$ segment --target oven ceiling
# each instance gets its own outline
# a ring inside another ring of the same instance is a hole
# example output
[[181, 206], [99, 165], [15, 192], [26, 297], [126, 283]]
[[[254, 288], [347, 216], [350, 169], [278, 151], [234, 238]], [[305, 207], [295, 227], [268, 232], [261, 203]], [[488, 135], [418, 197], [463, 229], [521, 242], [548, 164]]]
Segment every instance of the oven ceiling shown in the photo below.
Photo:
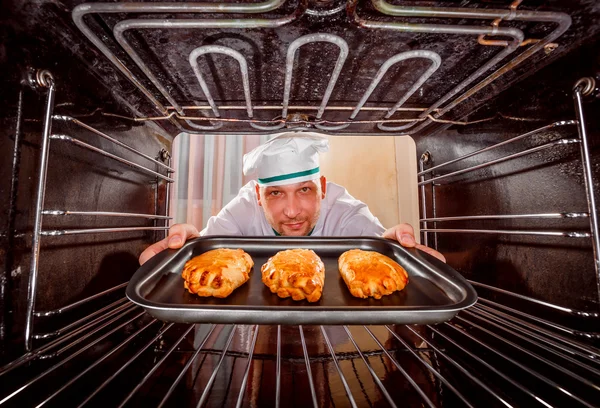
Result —
[[[29, 36], [34, 51], [23, 51], [19, 63], [53, 68], [60, 84], [69, 89], [64, 103], [67, 111], [69, 106], [80, 113], [87, 109], [140, 118], [173, 116], [156, 122], [173, 135], [184, 129], [202, 133], [262, 132], [294, 127], [314, 129], [316, 124], [329, 133], [357, 133], [420, 134], [448, 124], [441, 121], [471, 121], [483, 118], [475, 112], [487, 101], [520, 80], [533, 74], [551, 61], [579, 46], [599, 31], [599, 5], [594, 1], [524, 1], [510, 14], [510, 1], [462, 1], [426, 2], [389, 0], [359, 1], [354, 11], [354, 1], [328, 0], [271, 0], [264, 3], [265, 13], [231, 13], [198, 12], [199, 3], [177, 3], [182, 10], [160, 9], [165, 3], [132, 3], [133, 7], [115, 8], [113, 3], [83, 9], [81, 21], [89, 31], [140, 83], [137, 87], [87, 39], [73, 21], [71, 12], [80, 2], [32, 2], [26, 7], [12, 6], [12, 13], [26, 24], [5, 23], [16, 42], [21, 34]], [[506, 18], [498, 24], [502, 34], [485, 38], [498, 41], [500, 45], [483, 45], [478, 42], [477, 29], [492, 30], [493, 19], [456, 12], [460, 19], [436, 14], [451, 7], [460, 7], [469, 10], [506, 10]], [[541, 49], [470, 97], [450, 109], [440, 111], [495, 71], [516, 58], [526, 56], [535, 47]], [[432, 111], [428, 110], [501, 52], [507, 56]], [[390, 66], [351, 123], [348, 119], [387, 60]], [[543, 40], [569, 22], [557, 14], [526, 14], [527, 11], [567, 13], [573, 21], [565, 33], [545, 46]], [[289, 107], [285, 122], [282, 117], [286, 72], [291, 78], [289, 89]], [[290, 45], [303, 36], [317, 33], [324, 35], [305, 38], [285, 67]], [[388, 128], [408, 127], [404, 129], [382, 130], [373, 121], [399, 119], [405, 122], [384, 123]], [[216, 117], [217, 113], [225, 121], [186, 120], [173, 117]], [[239, 4], [249, 12], [258, 2], [228, 2], [228, 8]], [[87, 73], [82, 75], [68, 62], [74, 55]], [[407, 99], [393, 115], [385, 115], [400, 99]], [[83, 83], [89, 73], [99, 81], [96, 87]], [[198, 73], [205, 81], [206, 89], [214, 101], [212, 106], [198, 79]], [[326, 109], [318, 115], [329, 86], [331, 91]], [[427, 53], [403, 54], [395, 64], [391, 57], [417, 49]], [[337, 62], [340, 75], [332, 88], [331, 78]], [[420, 86], [414, 84], [430, 69], [430, 77]], [[247, 95], [240, 68], [247, 68]], [[459, 31], [470, 29], [472, 33], [439, 33], [450, 29]], [[120, 45], [114, 38], [119, 29], [122, 34]], [[190, 61], [190, 54], [195, 51], [196, 67]], [[516, 45], [513, 52], [505, 47], [512, 42]], [[420, 122], [406, 122], [421, 116]], [[340, 58], [347, 48], [347, 59]], [[249, 116], [248, 99], [253, 107]], [[132, 51], [124, 52], [128, 44]]]

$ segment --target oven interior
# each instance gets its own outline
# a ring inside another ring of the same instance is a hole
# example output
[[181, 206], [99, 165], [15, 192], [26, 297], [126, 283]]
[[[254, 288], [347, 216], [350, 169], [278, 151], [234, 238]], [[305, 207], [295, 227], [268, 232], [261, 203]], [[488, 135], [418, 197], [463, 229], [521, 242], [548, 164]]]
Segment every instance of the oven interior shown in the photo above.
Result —
[[[595, 201], [600, 172], [598, 103], [600, 7], [595, 1], [489, 0], [482, 1], [290, 0], [190, 3], [179, 2], [83, 3], [77, 0], [23, 1], [4, 1], [0, 19], [1, 113], [1, 161], [0, 334], [0, 405], [13, 406], [386, 406], [595, 406], [600, 399], [599, 247]], [[127, 300], [123, 292], [144, 248], [165, 236], [170, 220], [173, 139], [182, 133], [234, 138], [249, 134], [266, 135], [292, 130], [338, 135], [410, 135], [416, 144], [421, 241], [443, 253], [451, 266], [464, 275], [479, 293], [479, 303], [448, 322], [436, 325], [347, 326], [276, 326], [180, 324], [158, 321]]]

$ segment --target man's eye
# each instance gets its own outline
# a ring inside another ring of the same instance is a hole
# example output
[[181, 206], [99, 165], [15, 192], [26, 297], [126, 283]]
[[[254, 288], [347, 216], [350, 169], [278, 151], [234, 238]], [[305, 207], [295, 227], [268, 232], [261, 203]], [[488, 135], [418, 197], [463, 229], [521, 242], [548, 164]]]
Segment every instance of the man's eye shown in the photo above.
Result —
[[310, 188], [308, 187], [303, 187], [301, 190], [301, 192], [305, 193], [310, 191]]
[[280, 194], [280, 192], [278, 191], [271, 191], [269, 194], [272, 196], [276, 196]]

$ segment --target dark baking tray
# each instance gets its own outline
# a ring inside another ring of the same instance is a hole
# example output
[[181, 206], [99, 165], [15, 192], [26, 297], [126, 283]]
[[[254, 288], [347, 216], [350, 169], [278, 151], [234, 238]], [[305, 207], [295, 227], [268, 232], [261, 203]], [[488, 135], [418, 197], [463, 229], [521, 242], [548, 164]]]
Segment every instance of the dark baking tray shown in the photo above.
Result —
[[[138, 269], [130, 281], [126, 292], [129, 299], [143, 307], [152, 315], [161, 320], [188, 323], [295, 324], [431, 324], [449, 320], [461, 310], [473, 305], [477, 299], [477, 294], [471, 285], [455, 270], [431, 256], [415, 249], [407, 249], [392, 241], [380, 238], [347, 238], [227, 237], [209, 237], [190, 240], [179, 250], [167, 250], [157, 255]], [[181, 272], [187, 260], [214, 248], [241, 248], [251, 255], [255, 264], [249, 280], [225, 299], [203, 298], [189, 293], [184, 287]], [[321, 258], [325, 266], [325, 285], [321, 299], [314, 303], [281, 298], [271, 293], [261, 280], [261, 266], [278, 251], [295, 248], [306, 248], [314, 250]], [[409, 283], [404, 290], [384, 297], [380, 300], [355, 298], [349, 292], [338, 271], [338, 258], [344, 251], [355, 248], [377, 251], [394, 259], [405, 268], [409, 276]]]

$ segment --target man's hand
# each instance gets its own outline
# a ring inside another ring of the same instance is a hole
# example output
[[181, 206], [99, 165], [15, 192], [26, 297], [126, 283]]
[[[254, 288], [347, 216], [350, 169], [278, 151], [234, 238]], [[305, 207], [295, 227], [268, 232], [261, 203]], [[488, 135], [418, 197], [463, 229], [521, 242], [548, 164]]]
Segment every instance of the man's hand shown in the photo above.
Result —
[[150, 246], [140, 255], [139, 260], [140, 266], [157, 254], [168, 248], [175, 249], [181, 248], [188, 239], [200, 237], [200, 234], [196, 228], [196, 227], [190, 224], [174, 224], [169, 230], [168, 237]]
[[408, 224], [399, 224], [385, 231], [382, 236], [385, 238], [395, 240], [399, 242], [402, 246], [410, 248], [414, 247], [427, 253], [431, 255], [444, 262], [446, 262], [445, 257], [439, 252], [433, 249], [423, 245], [416, 243], [414, 235], [414, 230], [412, 226]]

